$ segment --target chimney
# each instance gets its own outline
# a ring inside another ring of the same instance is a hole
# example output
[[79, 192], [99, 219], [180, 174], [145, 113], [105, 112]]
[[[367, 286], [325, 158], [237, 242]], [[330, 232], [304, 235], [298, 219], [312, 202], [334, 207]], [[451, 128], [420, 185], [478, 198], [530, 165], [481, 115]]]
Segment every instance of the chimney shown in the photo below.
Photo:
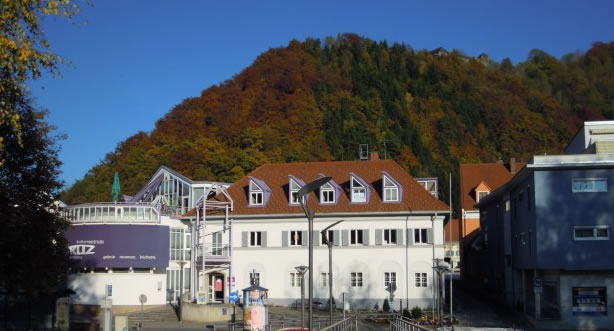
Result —
[[497, 163], [503, 163], [503, 161], [501, 157], [500, 156], [496, 162]]
[[371, 152], [370, 156], [370, 160], [379, 160], [379, 152]]
[[516, 173], [516, 161], [515, 157], [511, 157], [509, 162], [509, 166], [510, 174], [515, 175]]

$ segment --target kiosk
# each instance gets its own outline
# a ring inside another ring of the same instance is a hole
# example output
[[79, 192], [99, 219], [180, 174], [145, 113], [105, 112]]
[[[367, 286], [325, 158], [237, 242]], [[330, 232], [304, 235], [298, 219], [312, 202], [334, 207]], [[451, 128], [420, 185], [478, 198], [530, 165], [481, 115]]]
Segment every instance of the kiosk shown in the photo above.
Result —
[[267, 305], [268, 291], [269, 290], [258, 285], [251, 285], [250, 287], [243, 289], [243, 299], [244, 321], [244, 331], [265, 331], [268, 324], [268, 310]]

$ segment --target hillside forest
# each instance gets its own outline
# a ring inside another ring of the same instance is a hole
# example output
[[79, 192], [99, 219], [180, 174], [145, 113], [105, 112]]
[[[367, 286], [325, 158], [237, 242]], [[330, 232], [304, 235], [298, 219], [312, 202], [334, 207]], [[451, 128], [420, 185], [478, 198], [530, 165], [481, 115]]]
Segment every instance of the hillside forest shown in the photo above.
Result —
[[68, 204], [110, 200], [114, 171], [120, 172], [122, 194], [133, 194], [141, 188], [160, 165], [165, 165], [195, 180], [234, 182], [263, 163], [326, 160], [353, 160], [358, 158], [359, 144], [368, 144], [370, 151], [378, 151], [382, 157], [392, 158], [416, 177], [439, 176], [441, 200], [448, 201], [448, 172], [457, 183], [459, 163], [491, 162], [512, 157], [525, 161], [533, 155], [561, 153], [585, 120], [614, 119], [614, 43], [596, 43], [585, 53], [571, 53], [559, 59], [537, 49], [530, 52], [526, 61], [514, 64], [508, 59], [496, 63], [484, 55], [474, 58], [457, 51], [436, 54], [400, 43], [378, 42], [353, 34], [321, 39], [292, 40], [287, 47], [271, 49], [260, 55], [253, 64], [223, 83], [209, 87], [198, 96], [185, 99], [157, 121], [152, 132], [138, 132], [121, 143], [60, 196]]

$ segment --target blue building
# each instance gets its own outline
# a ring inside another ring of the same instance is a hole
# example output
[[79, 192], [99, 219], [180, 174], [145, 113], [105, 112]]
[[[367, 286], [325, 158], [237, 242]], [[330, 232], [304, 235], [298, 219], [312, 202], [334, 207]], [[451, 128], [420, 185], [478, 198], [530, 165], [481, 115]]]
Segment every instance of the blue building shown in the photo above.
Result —
[[568, 151], [578, 154], [536, 156], [506, 184], [479, 200], [482, 247], [481, 254], [482, 280], [490, 293], [503, 300], [508, 305], [526, 313], [538, 329], [611, 329], [614, 325], [614, 243], [611, 233], [614, 223], [614, 157], [611, 151], [614, 135], [614, 121], [598, 123], [598, 127], [589, 121], [572, 142]]

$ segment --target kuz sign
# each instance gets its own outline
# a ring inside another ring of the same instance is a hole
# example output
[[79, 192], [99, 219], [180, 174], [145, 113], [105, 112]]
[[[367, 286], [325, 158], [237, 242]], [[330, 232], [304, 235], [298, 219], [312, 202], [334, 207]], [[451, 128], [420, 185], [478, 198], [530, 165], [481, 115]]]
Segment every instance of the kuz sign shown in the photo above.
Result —
[[69, 252], [71, 261], [78, 267], [85, 267], [102, 268], [106, 267], [125, 268], [130, 267], [145, 268], [158, 267], [163, 268], [168, 266], [169, 256], [169, 227], [158, 225], [112, 224], [95, 225], [76, 225], [66, 231], [65, 235], [69, 243]]

